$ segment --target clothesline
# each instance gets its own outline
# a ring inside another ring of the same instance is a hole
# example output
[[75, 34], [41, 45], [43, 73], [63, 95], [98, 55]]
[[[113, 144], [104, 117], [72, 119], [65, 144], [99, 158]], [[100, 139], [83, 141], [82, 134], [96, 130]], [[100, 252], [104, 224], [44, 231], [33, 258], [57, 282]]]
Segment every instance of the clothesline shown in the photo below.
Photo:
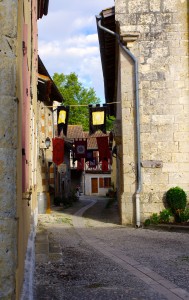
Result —
[[[71, 105], [67, 105], [65, 106], [74, 107], [87, 107], [90, 105], [82, 104], [84, 105], [80, 104], [82, 105], [74, 104], [76, 105], [72, 104]], [[56, 105], [46, 106], [44, 107], [51, 108], [55, 108], [61, 106], [65, 105], [64, 104], [60, 105], [62, 104], [58, 105]], [[110, 105], [114, 104], [121, 103], [120, 101], [118, 102], [105, 103], [107, 104], [105, 105]]]

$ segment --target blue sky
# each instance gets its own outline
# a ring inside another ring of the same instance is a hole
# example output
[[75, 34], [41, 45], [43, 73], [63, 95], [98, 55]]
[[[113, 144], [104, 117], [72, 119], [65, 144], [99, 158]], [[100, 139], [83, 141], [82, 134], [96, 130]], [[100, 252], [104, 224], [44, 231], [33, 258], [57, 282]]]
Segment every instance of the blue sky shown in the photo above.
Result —
[[102, 71], [100, 57], [99, 47], [96, 24], [96, 20], [95, 16], [99, 14], [103, 9], [114, 6], [114, 0], [50, 0], [48, 14], [38, 21], [39, 45], [39, 54], [49, 73], [52, 77], [55, 72], [67, 74], [74, 72], [78, 75], [79, 80], [85, 88], [93, 87], [97, 95], [104, 104], [104, 91]]

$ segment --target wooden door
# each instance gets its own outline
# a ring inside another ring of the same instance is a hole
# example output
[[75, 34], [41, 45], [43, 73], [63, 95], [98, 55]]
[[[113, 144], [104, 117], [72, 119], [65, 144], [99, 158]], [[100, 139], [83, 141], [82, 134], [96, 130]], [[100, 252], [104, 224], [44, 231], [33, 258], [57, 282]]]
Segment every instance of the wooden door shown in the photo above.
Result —
[[90, 192], [94, 193], [98, 193], [98, 178], [91, 178], [91, 189], [92, 191]]

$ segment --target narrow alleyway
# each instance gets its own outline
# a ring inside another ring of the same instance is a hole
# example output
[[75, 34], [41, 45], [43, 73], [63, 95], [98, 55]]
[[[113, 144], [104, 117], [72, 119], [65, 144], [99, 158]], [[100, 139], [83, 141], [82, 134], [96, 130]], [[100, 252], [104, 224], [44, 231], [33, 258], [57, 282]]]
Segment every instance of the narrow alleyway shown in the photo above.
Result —
[[80, 201], [74, 204], [72, 208], [64, 209], [60, 207], [52, 208], [51, 214], [40, 215], [36, 241], [35, 300], [87, 299], [91, 300], [135, 299], [169, 299], [173, 300], [182, 299], [189, 299], [189, 241], [187, 232], [172, 232], [126, 227], [119, 225], [118, 209], [116, 203], [107, 208], [107, 198], [81, 197]]

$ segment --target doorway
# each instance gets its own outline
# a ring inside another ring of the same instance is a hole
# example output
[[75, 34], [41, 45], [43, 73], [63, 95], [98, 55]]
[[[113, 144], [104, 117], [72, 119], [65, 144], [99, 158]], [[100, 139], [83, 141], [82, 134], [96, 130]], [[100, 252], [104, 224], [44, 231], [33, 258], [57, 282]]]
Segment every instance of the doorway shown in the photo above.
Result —
[[98, 192], [98, 178], [91, 178], [91, 189], [92, 195], [93, 193], [97, 194]]

